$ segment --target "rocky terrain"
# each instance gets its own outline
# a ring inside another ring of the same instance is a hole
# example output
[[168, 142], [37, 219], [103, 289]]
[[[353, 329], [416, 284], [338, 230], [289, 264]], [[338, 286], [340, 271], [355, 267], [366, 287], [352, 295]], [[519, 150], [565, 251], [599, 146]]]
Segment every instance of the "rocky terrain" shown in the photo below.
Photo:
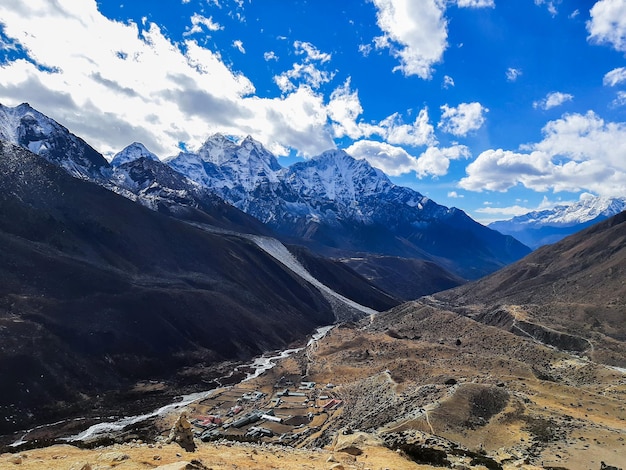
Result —
[[[361, 322], [340, 324], [325, 337], [286, 359], [258, 378], [218, 390], [214, 394], [184, 407], [195, 432], [196, 451], [188, 452], [176, 444], [166, 444], [166, 438], [181, 409], [136, 428], [81, 444], [90, 450], [61, 445], [40, 449], [15, 449], [0, 456], [0, 463], [12, 468], [160, 468], [216, 468], [399, 469], [463, 468], [470, 469], [599, 469], [626, 461], [626, 376], [620, 371], [421, 302], [413, 302]], [[238, 425], [236, 419], [254, 409], [263, 409], [270, 414], [251, 424]], [[207, 424], [209, 417], [220, 416], [219, 425]], [[232, 417], [225, 411], [234, 408], [238, 413]]]
[[[80, 450], [65, 446], [31, 450], [16, 448], [0, 457], [6, 465], [45, 465], [51, 468], [152, 468], [171, 463], [179, 466], [163, 468], [364, 468], [553, 469], [581, 470], [618, 468], [626, 459], [626, 370], [615, 366], [624, 360], [620, 336], [600, 328], [587, 340], [583, 322], [578, 335], [585, 344], [567, 338], [575, 334], [557, 329], [550, 316], [530, 318], [541, 311], [541, 293], [550, 314], [552, 272], [559, 273], [558, 282], [576, 287], [557, 291], [572, 303], [586, 294], [589, 305], [602, 306], [598, 277], [603, 280], [605, 306], [593, 312], [600, 323], [608, 326], [613, 316], [603, 319], [607, 304], [623, 315], [619, 302], [610, 301], [623, 290], [623, 276], [606, 274], [622, 273], [625, 217], [623, 213], [538, 253], [468, 288], [463, 286], [439, 295], [404, 304], [356, 322], [342, 322], [325, 336], [288, 355], [262, 375], [240, 382], [246, 368], [228, 385], [159, 417], [122, 430], [83, 438], [78, 444], [92, 450]], [[171, 428], [183, 409], [189, 418], [188, 429], [197, 446], [193, 453], [166, 442]], [[513, 277], [520, 288], [528, 283], [532, 288], [515, 290], [512, 283], [495, 283]], [[143, 392], [158, 392], [159, 384], [145, 384]], [[511, 318], [527, 324], [512, 329]], [[25, 436], [27, 441], [42, 434], [36, 430]], [[121, 452], [126, 456], [115, 462], [112, 452]], [[533, 301], [534, 310], [529, 311], [524, 299]], [[524, 271], [532, 265], [532, 275]]]

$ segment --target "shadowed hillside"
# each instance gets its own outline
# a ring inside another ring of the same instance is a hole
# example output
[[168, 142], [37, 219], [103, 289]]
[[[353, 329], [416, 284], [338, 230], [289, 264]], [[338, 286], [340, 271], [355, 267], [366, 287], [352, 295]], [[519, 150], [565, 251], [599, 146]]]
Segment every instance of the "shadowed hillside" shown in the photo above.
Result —
[[109, 389], [130, 386], [140, 379], [157, 377], [177, 381], [176, 373], [190, 367], [203, 367], [224, 359], [245, 359], [269, 349], [281, 348], [311, 332], [316, 326], [334, 322], [333, 310], [321, 294], [251, 242], [237, 237], [214, 234], [150, 210], [98, 186], [74, 178], [34, 154], [7, 143], [0, 143], [0, 243], [0, 381], [3, 385], [0, 401], [0, 433], [69, 412], [70, 405], [95, 406], [90, 397]]

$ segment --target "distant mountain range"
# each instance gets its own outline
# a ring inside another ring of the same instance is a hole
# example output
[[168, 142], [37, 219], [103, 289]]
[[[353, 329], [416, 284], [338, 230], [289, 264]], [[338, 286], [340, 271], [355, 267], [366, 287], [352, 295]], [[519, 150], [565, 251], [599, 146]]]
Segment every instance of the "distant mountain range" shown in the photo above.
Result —
[[626, 197], [615, 198], [595, 197], [589, 197], [570, 205], [560, 205], [548, 210], [530, 212], [524, 215], [515, 217], [509, 220], [492, 222], [487, 226], [506, 235], [511, 235], [531, 248], [535, 249], [543, 245], [554, 243], [566, 237], [594, 224], [626, 210]]
[[283, 169], [273, 154], [249, 136], [238, 144], [219, 134], [210, 137], [197, 153], [186, 152], [166, 160], [167, 164], [196, 183], [213, 191], [228, 202], [265, 223], [281, 236], [298, 241], [325, 255], [344, 257], [357, 253], [366, 258], [360, 266], [363, 273], [380, 259], [370, 254], [427, 260], [438, 264], [455, 275], [468, 279], [475, 279], [493, 271], [527, 254], [529, 250], [512, 238], [501, 236], [474, 221], [459, 209], [442, 206], [413, 190], [393, 184], [383, 172], [373, 167], [365, 160], [357, 160], [341, 150], [333, 150]]
[[[524, 256], [530, 250], [513, 238], [480, 225], [459, 209], [442, 206], [413, 190], [393, 184], [383, 172], [370, 166], [366, 160], [356, 160], [341, 150], [331, 150], [309, 160], [283, 169], [276, 157], [250, 136], [237, 143], [219, 134], [211, 136], [196, 153], [185, 152], [161, 161], [141, 144], [134, 143], [116, 155], [110, 164], [90, 146], [63, 127], [26, 104], [12, 108], [0, 106], [0, 138], [29, 149], [67, 170], [70, 174], [92, 181], [151, 208], [184, 218], [203, 217], [201, 208], [223, 201], [258, 220], [255, 231], [272, 231], [286, 242], [305, 245], [321, 255], [342, 259], [358, 256], [362, 260], [357, 267], [361, 274], [381, 271], [377, 265], [382, 256], [396, 257], [396, 265], [406, 259], [427, 261], [422, 266], [426, 278], [431, 265], [447, 272], [445, 286], [449, 286], [452, 279], [476, 279]], [[425, 292], [416, 284], [414, 298]], [[395, 294], [404, 299], [407, 292]], [[416, 264], [410, 260], [411, 270]]]

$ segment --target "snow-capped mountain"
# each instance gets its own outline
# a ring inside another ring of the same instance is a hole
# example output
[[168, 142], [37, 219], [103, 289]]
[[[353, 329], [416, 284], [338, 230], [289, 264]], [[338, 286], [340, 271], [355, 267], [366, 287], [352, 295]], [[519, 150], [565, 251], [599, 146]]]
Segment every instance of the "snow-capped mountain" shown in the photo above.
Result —
[[[162, 162], [141, 144], [134, 143], [116, 155], [112, 166], [96, 151], [56, 122], [25, 104], [17, 107], [0, 109], [0, 137], [35, 152], [78, 177], [89, 180], [153, 209], [188, 219], [212, 221], [223, 227], [250, 227], [257, 232], [270, 229], [292, 243], [305, 244], [322, 254], [342, 256], [356, 253], [417, 258], [434, 262], [466, 279], [480, 277], [524, 256], [529, 250], [521, 244], [475, 222], [462, 211], [442, 206], [413, 190], [393, 184], [385, 174], [364, 160], [357, 160], [341, 150], [331, 150], [307, 161], [283, 169], [274, 155], [249, 136], [238, 142], [220, 134], [211, 136], [197, 152], [184, 152]], [[251, 223], [250, 215], [265, 226]]]
[[91, 147], [85, 141], [70, 133], [68, 129], [33, 108], [26, 102], [13, 108], [0, 105], [0, 138], [29, 150], [60, 166], [73, 176], [85, 179], [100, 181], [107, 178], [109, 174], [110, 166], [103, 156]]
[[492, 222], [489, 227], [502, 233], [513, 236], [533, 249], [546, 244], [554, 243], [569, 235], [626, 210], [626, 197], [613, 198], [601, 197], [587, 197], [574, 204], [556, 206], [552, 209], [532, 212], [503, 221]]
[[167, 159], [166, 162], [173, 168], [197, 183], [229, 193], [228, 199], [234, 201], [248, 193], [261, 184], [278, 182], [277, 174], [282, 168], [275, 156], [268, 151], [258, 142], [248, 136], [241, 143], [237, 144], [221, 134], [213, 134], [202, 146], [197, 153], [182, 152], [177, 156]]
[[111, 162], [112, 167], [117, 167], [121, 165], [141, 158], [145, 158], [149, 160], [159, 161], [158, 157], [153, 153], [148, 150], [142, 143], [134, 142], [115, 155]]
[[[324, 253], [367, 252], [433, 260], [469, 279], [484, 275], [528, 253], [526, 247], [478, 224], [460, 210], [439, 205], [416, 191], [393, 184], [383, 172], [374, 168], [365, 160], [357, 160], [341, 150], [331, 150], [309, 160], [297, 163], [287, 168], [281, 168], [276, 158], [259, 143], [248, 137], [238, 144], [221, 135], [217, 134], [208, 139], [197, 153], [183, 153], [165, 161], [173, 168], [199, 184], [213, 191], [228, 202], [265, 223], [282, 236], [303, 241]], [[458, 237], [462, 237], [465, 244], [458, 244]]]

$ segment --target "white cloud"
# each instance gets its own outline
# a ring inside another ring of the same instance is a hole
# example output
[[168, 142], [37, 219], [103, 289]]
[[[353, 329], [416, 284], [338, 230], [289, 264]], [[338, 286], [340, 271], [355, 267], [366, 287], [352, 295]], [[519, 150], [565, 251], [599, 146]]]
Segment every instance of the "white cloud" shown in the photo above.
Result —
[[203, 32], [202, 25], [209, 31], [216, 31], [224, 29], [220, 24], [213, 21], [212, 17], [207, 18], [199, 14], [195, 13], [191, 18], [192, 26], [191, 28], [187, 28], [187, 32], [183, 33], [186, 36], [194, 34]]
[[555, 107], [559, 106], [568, 101], [572, 101], [574, 97], [570, 94], [558, 92], [552, 92], [547, 94], [545, 98], [539, 101], [533, 103], [534, 108], [540, 108], [538, 109], [548, 110]]
[[57, 120], [106, 154], [114, 153], [134, 140], [139, 140], [162, 157], [177, 153], [179, 142], [185, 142], [188, 148], [197, 148], [210, 133], [218, 131], [230, 134], [249, 133], [282, 156], [294, 148], [300, 155], [314, 155], [335, 146], [328, 124], [328, 114], [323, 97], [308, 86], [301, 84], [279, 98], [262, 98], [255, 96], [255, 87], [246, 76], [228, 67], [218, 54], [189, 39], [175, 44], [154, 24], [147, 22], [140, 31], [136, 24], [112, 21], [99, 14], [95, 0], [78, 2], [70, 0], [34, 0], [27, 2], [0, 2], [0, 12], [6, 36], [17, 42], [28, 53], [30, 60], [12, 60], [0, 66], [0, 103], [13, 106], [25, 101]]
[[419, 111], [417, 118], [412, 124], [404, 124], [399, 114], [395, 113], [379, 123], [377, 127], [376, 133], [383, 136], [389, 143], [401, 145], [421, 146], [435, 143], [434, 130], [432, 125], [429, 121], [428, 110], [425, 108]]
[[234, 40], [232, 46], [238, 50], [243, 54], [247, 53], [246, 52], [245, 49], [241, 40]]
[[279, 58], [274, 51], [269, 51], [264, 53], [264, 60], [267, 61], [273, 60], [278, 62]]
[[447, 197], [452, 198], [464, 198], [464, 196], [463, 194], [459, 194], [455, 191], [451, 191], [447, 193]]
[[[448, 45], [448, 21], [445, 15], [447, 2], [443, 0], [372, 0], [377, 10], [377, 24], [383, 34], [373, 39], [377, 49], [389, 49], [391, 54], [401, 63], [392, 70], [400, 71], [407, 76], [416, 75], [424, 79], [428, 79], [432, 77], [433, 66], [442, 61], [443, 55]], [[469, 7], [474, 8], [495, 6], [494, 0], [456, 0], [455, 3], [460, 7]]]
[[588, 39], [593, 42], [599, 44], [608, 44], [618, 51], [626, 52], [626, 0], [600, 0], [591, 8], [590, 13], [591, 19], [587, 22], [586, 26], [589, 33]]
[[382, 170], [390, 176], [399, 176], [406, 173], [415, 172], [418, 177], [434, 176], [435, 177], [447, 174], [451, 159], [469, 158], [469, 150], [464, 146], [457, 145], [442, 149], [435, 147], [430, 147], [418, 157], [413, 156], [400, 147], [394, 146], [387, 143], [368, 140], [360, 140], [351, 145], [346, 151], [356, 159], [365, 159], [373, 166]]
[[457, 6], [461, 7], [474, 8], [478, 8], [489, 7], [494, 8], [495, 4], [494, 0], [456, 0]]
[[626, 82], [626, 67], [620, 67], [610, 71], [610, 72], [606, 73], [603, 79], [603, 84], [606, 86], [615, 86], [622, 83]]
[[401, 62], [394, 70], [400, 70], [405, 76], [415, 75], [428, 80], [432, 74], [432, 66], [441, 61], [444, 52], [447, 47], [447, 21], [444, 15], [445, 3], [437, 0], [425, 0], [418, 2], [410, 0], [372, 0], [377, 9], [377, 24], [384, 34], [375, 39], [376, 48], [389, 48], [392, 55]]
[[358, 92], [350, 90], [350, 78], [344, 84], [333, 91], [330, 97], [330, 100], [327, 107], [329, 116], [333, 122], [334, 135], [339, 138], [347, 136], [353, 139], [358, 139], [364, 135], [363, 131], [357, 122], [358, 117], [362, 114], [363, 110], [358, 96]]
[[452, 77], [445, 75], [444, 77], [443, 84], [443, 88], [447, 89], [455, 86], [455, 83]]
[[617, 94], [616, 98], [611, 102], [611, 106], [614, 107], [621, 107], [625, 105], [626, 105], [626, 92], [624, 91], [618, 91]]
[[308, 42], [296, 41], [294, 43], [295, 54], [300, 55], [305, 55], [305, 61], [308, 62], [316, 61], [322, 63], [330, 61], [332, 56], [328, 53], [323, 53], [312, 44]]
[[535, 0], [535, 4], [539, 6], [541, 5], [545, 5], [552, 16], [556, 16], [558, 12], [556, 6], [556, 5], [561, 3], [561, 0]]
[[306, 42], [296, 41], [294, 43], [295, 54], [304, 56], [303, 61], [299, 63], [294, 63], [291, 69], [280, 74], [274, 77], [274, 81], [283, 93], [292, 92], [300, 86], [305, 85], [318, 90], [320, 86], [331, 81], [334, 77], [335, 73], [324, 70], [319, 70], [319, 66], [331, 60], [331, 54], [321, 52], [311, 44]]
[[517, 80], [522, 74], [522, 73], [521, 69], [518, 69], [510, 67], [511, 68], [508, 68], [506, 72], [506, 76], [507, 80], [513, 82]]
[[449, 107], [448, 104], [441, 106], [442, 114], [438, 127], [444, 131], [457, 136], [465, 136], [470, 132], [479, 129], [484, 123], [486, 119], [484, 114], [489, 110], [476, 101], [471, 103], [462, 103], [456, 107]]
[[363, 57], [368, 57], [372, 50], [372, 45], [370, 44], [360, 44], [358, 47], [358, 51], [360, 52]]
[[361, 140], [354, 143], [345, 151], [357, 159], [365, 159], [373, 166], [380, 169], [390, 176], [397, 176], [417, 170], [417, 158], [411, 155], [402, 148], [382, 142], [367, 140]]
[[606, 196], [622, 195], [626, 193], [626, 161], [623, 157], [626, 152], [626, 124], [606, 122], [591, 111], [586, 114], [566, 114], [560, 119], [548, 122], [543, 131], [544, 137], [542, 141], [524, 146], [517, 152], [502, 149], [488, 150], [482, 153], [466, 168], [467, 176], [460, 181], [460, 187], [474, 191], [490, 190], [495, 191], [505, 191], [517, 185], [521, 185], [535, 191], [579, 191], [583, 190]]
[[406, 124], [399, 113], [395, 113], [376, 123], [365, 123], [359, 121], [359, 117], [363, 111], [357, 91], [351, 91], [349, 78], [343, 85], [334, 90], [327, 107], [335, 137], [339, 138], [347, 136], [354, 140], [365, 137], [380, 136], [391, 144], [417, 146], [432, 145], [436, 144], [433, 126], [430, 122], [427, 108], [421, 109], [413, 123]]
[[[571, 205], [578, 201], [564, 200], [560, 198], [551, 201], [548, 196], [544, 196], [538, 205], [534, 206], [516, 204], [511, 206], [497, 207], [484, 207], [476, 209], [473, 212], [480, 214], [486, 214], [491, 217], [478, 217], [477, 219], [480, 223], [487, 224], [497, 220], [504, 220], [536, 211], [540, 211], [552, 209], [558, 205]], [[583, 193], [578, 197], [581, 201], [587, 198], [594, 198], [595, 196], [589, 193]], [[487, 205], [492, 203], [484, 203]], [[522, 201], [527, 203], [529, 201]]]
[[450, 161], [470, 157], [469, 149], [465, 146], [457, 144], [447, 148], [430, 147], [418, 157], [416, 173], [419, 178], [424, 177], [429, 175], [437, 177], [446, 175], [449, 169]]

